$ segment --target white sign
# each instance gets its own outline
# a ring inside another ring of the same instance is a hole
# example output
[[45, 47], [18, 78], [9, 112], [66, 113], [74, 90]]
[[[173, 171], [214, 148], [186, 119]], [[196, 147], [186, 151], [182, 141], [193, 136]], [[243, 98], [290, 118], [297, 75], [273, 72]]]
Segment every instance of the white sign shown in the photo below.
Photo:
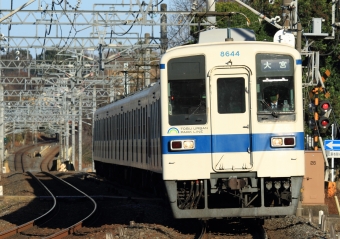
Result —
[[340, 158], [340, 151], [330, 151], [326, 150], [326, 156], [329, 157], [333, 157], [331, 158], [336, 157]]

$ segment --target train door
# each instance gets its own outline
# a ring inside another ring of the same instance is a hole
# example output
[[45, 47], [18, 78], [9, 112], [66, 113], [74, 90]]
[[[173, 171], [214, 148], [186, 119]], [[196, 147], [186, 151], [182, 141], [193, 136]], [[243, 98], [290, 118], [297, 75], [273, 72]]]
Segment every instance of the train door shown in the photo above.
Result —
[[249, 171], [252, 167], [251, 141], [250, 94], [249, 84], [250, 80], [250, 71], [245, 67], [229, 67], [214, 68], [210, 73], [210, 90], [212, 142], [212, 169], [217, 172], [236, 171]]

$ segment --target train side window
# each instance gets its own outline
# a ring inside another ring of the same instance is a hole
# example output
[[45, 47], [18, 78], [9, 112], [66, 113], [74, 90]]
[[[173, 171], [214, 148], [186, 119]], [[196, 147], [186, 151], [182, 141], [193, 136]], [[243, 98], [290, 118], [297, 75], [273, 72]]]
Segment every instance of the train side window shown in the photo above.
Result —
[[126, 138], [126, 114], [124, 111], [123, 116], [122, 124], [123, 130], [122, 139], [125, 140]]
[[136, 139], [136, 110], [133, 110], [133, 139]]
[[109, 139], [109, 124], [108, 126], [109, 122], [109, 119], [107, 118], [105, 119], [106, 123], [105, 126], [106, 130], [105, 128], [106, 137], [106, 141], [110, 140]]
[[103, 121], [104, 120], [100, 119], [100, 141], [104, 140], [103, 139]]
[[101, 120], [102, 128], [102, 140], [105, 141], [106, 140], [105, 135], [105, 119], [103, 119]]
[[143, 113], [142, 117], [143, 123], [142, 134], [142, 138], [145, 139], [146, 137], [146, 109], [147, 108], [143, 107]]
[[141, 111], [142, 110], [138, 109], [138, 133], [137, 131], [138, 135], [138, 139], [142, 138], [140, 137], [141, 131]]
[[112, 121], [112, 117], [110, 116], [108, 119], [108, 130], [109, 138], [108, 136], [110, 142], [112, 139], [112, 124], [111, 126]]

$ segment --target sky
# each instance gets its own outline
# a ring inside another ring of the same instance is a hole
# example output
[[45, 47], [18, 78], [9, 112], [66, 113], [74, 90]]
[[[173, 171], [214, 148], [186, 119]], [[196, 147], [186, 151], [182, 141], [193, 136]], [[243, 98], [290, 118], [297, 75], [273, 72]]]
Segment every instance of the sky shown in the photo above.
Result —
[[[116, 33], [123, 45], [129, 45], [131, 41], [125, 41], [124, 38], [143, 38], [146, 32], [159, 38], [160, 26], [143, 26], [132, 23], [136, 19], [140, 19], [144, 18], [151, 19], [150, 15], [144, 16], [138, 14], [139, 6], [130, 3], [142, 2], [143, 1], [131, 0], [64, 0], [55, 0], [54, 9], [58, 10], [62, 10], [66, 8], [70, 10], [78, 6], [79, 10], [100, 10], [125, 11], [118, 13], [105, 15], [109, 20], [122, 22], [126, 21], [126, 25], [114, 26], [89, 27], [89, 25], [71, 27], [71, 23], [76, 19], [77, 23], [84, 22], [89, 19], [93, 19], [90, 13], [86, 15], [85, 19], [80, 16], [75, 17], [72, 13], [68, 19], [66, 16], [53, 16], [43, 13], [44, 9], [52, 10], [52, 0], [36, 0], [24, 8], [24, 10], [32, 10], [41, 9], [41, 14], [34, 17], [30, 16], [26, 13], [18, 14], [26, 22], [30, 22], [33, 24], [27, 25], [14, 24], [19, 22], [15, 16], [4, 20], [0, 27], [0, 32], [6, 37], [13, 37], [14, 42], [14, 36], [25, 40], [16, 39], [16, 43], [11, 45], [28, 45], [33, 41], [29, 39], [37, 36], [43, 39], [45, 36], [50, 37], [61, 36], [64, 38], [71, 37], [94, 36], [100, 38], [100, 33]], [[17, 9], [31, 0], [0, 0], [1, 18], [9, 14], [9, 11], [3, 11], [7, 9]], [[55, 21], [68, 24], [58, 26], [42, 25], [35, 25], [36, 19], [47, 22], [51, 21], [51, 17]], [[168, 9], [170, 0], [145, 0], [146, 4], [152, 3], [155, 7], [159, 2], [168, 4]], [[160, 20], [158, 14], [152, 17], [157, 22]], [[8, 20], [11, 19], [13, 23], [9, 28]], [[129, 11], [136, 11], [134, 15], [126, 13]], [[46, 44], [40, 41], [34, 44]], [[135, 43], [138, 40], [130, 40]], [[62, 4], [58, 5], [59, 1]], [[161, 8], [159, 4], [158, 9]], [[10, 41], [6, 43], [11, 44]], [[49, 44], [56, 44], [54, 42]]]

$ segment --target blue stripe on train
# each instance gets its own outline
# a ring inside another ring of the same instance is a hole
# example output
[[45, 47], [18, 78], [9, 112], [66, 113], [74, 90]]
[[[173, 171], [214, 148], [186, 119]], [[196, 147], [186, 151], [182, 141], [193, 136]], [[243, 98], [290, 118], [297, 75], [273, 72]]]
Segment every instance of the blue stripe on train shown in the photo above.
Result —
[[[219, 135], [195, 135], [181, 136], [177, 135], [165, 136], [162, 137], [162, 150], [163, 154], [168, 154], [201, 153], [205, 153], [232, 152], [246, 152], [249, 146], [250, 137], [252, 137], [252, 152], [261, 151], [267, 151], [290, 150], [304, 150], [304, 134], [305, 133], [301, 132], [286, 134], [284, 135], [291, 135], [296, 137], [296, 146], [293, 148], [272, 148], [270, 145], [270, 137], [284, 134], [271, 134], [273, 133], [247, 135], [243, 134]], [[170, 151], [169, 144], [170, 140], [183, 140], [186, 139], [195, 139], [196, 147], [194, 150], [180, 151]]]

